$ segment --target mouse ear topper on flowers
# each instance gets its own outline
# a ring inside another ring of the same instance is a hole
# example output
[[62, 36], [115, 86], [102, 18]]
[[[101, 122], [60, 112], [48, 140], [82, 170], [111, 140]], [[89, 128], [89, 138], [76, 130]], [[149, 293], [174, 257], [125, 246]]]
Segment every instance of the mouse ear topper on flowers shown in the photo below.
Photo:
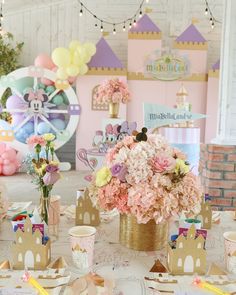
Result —
[[179, 150], [170, 146], [162, 135], [152, 134], [147, 135], [147, 129], [144, 127], [140, 133], [135, 132], [135, 136], [127, 136], [107, 152], [106, 159], [106, 165], [96, 172], [90, 188], [90, 194], [96, 204], [101, 208], [107, 210], [118, 209], [120, 214], [124, 214], [131, 215], [136, 218], [137, 222], [146, 224], [153, 219], [157, 225], [167, 221], [174, 215], [179, 215], [184, 211], [194, 215], [200, 211], [200, 205], [202, 193], [201, 187], [196, 176], [190, 171], [190, 167], [186, 160], [186, 155]]
[[54, 145], [55, 135], [50, 133], [41, 136], [37, 135], [32, 136], [26, 141], [29, 147], [32, 152], [32, 160], [28, 164], [27, 170], [28, 174], [33, 177], [33, 182], [37, 187], [41, 194], [40, 207], [40, 211], [42, 219], [48, 224], [48, 207], [49, 209], [51, 191], [54, 185], [61, 177], [59, 169], [59, 162], [54, 161]]

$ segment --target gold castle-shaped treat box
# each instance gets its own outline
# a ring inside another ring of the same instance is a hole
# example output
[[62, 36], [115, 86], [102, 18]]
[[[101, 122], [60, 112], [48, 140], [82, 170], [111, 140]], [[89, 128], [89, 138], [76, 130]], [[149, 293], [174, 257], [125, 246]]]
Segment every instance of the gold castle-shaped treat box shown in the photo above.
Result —
[[195, 227], [193, 224], [188, 231], [187, 236], [181, 235], [177, 238], [176, 243], [176, 247], [172, 248], [169, 244], [168, 247], [167, 260], [170, 273], [174, 275], [190, 275], [196, 273], [200, 275], [205, 274], [206, 270], [206, 251], [204, 247], [205, 241], [204, 236], [200, 235], [195, 239], [196, 231]]
[[33, 233], [32, 229], [32, 225], [31, 221], [28, 216], [24, 225], [24, 231], [18, 228], [15, 234], [16, 236], [15, 240], [12, 246], [12, 255], [13, 269], [19, 270], [24, 269], [39, 270], [43, 270], [47, 267], [51, 260], [51, 245], [50, 238], [44, 245], [42, 242], [42, 235], [38, 228]]

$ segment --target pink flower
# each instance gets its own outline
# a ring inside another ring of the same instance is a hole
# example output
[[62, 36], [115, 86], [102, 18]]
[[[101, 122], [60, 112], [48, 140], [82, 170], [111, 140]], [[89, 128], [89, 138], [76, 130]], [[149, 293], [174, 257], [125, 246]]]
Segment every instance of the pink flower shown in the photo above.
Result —
[[106, 80], [98, 87], [97, 92], [95, 98], [97, 102], [103, 103], [107, 103], [111, 102], [116, 103], [122, 103], [127, 104], [130, 99], [130, 93], [126, 84], [121, 80], [117, 78], [109, 80]]
[[165, 154], [161, 154], [151, 159], [151, 164], [153, 168], [154, 171], [160, 173], [167, 172], [173, 170], [175, 167], [175, 162], [174, 158], [165, 155]]
[[33, 135], [27, 139], [27, 143], [29, 146], [34, 148], [36, 145], [40, 145], [41, 147], [46, 145], [46, 142], [42, 136], [34, 135]]

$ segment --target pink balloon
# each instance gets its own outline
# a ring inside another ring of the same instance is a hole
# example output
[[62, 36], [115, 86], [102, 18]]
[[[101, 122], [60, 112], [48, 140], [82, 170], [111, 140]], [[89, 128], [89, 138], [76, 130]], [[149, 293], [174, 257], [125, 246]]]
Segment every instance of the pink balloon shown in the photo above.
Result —
[[2, 142], [0, 142], [0, 155], [1, 155], [5, 152], [6, 148], [6, 144]]
[[69, 76], [68, 81], [71, 85], [76, 81], [77, 77], [70, 77]]
[[16, 157], [16, 151], [13, 149], [9, 149], [11, 150], [6, 150], [2, 155], [2, 159], [7, 160], [5, 159], [12, 161], [14, 161]]
[[0, 156], [0, 165], [3, 164], [3, 160], [4, 161]]
[[50, 80], [45, 78], [41, 78], [41, 83], [45, 84], [47, 86], [53, 85], [54, 83], [54, 82]]
[[10, 176], [14, 174], [15, 172], [16, 174], [17, 168], [13, 163], [8, 164], [10, 165], [3, 165], [2, 168], [2, 174], [6, 176]]
[[12, 162], [10, 160], [6, 159], [4, 160], [3, 161], [3, 165], [8, 165]]
[[45, 68], [50, 70], [55, 67], [55, 65], [52, 60], [47, 54], [43, 53], [41, 54], [40, 54], [35, 58], [34, 65], [36, 66]]

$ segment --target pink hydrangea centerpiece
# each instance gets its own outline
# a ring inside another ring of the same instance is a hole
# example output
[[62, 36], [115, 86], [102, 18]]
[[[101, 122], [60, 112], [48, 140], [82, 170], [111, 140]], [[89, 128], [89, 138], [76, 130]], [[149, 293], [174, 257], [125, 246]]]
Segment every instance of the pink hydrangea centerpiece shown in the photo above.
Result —
[[104, 210], [111, 210], [115, 208], [122, 214], [131, 214], [136, 216], [138, 223], [145, 223], [154, 219], [157, 224], [168, 220], [173, 216], [181, 214], [183, 211], [194, 214], [199, 212], [202, 195], [201, 187], [197, 177], [190, 170], [189, 165], [186, 160], [186, 156], [176, 148], [172, 148], [161, 135], [150, 134], [146, 141], [137, 141], [135, 137], [131, 136], [127, 136], [108, 151], [106, 158], [106, 166], [95, 173], [90, 189], [90, 194], [98, 206]]
[[115, 79], [106, 80], [98, 87], [97, 92], [95, 98], [97, 102], [102, 103], [121, 103], [125, 104], [129, 102], [130, 100], [130, 93], [128, 89], [127, 84], [121, 80], [117, 78], [113, 78]]

